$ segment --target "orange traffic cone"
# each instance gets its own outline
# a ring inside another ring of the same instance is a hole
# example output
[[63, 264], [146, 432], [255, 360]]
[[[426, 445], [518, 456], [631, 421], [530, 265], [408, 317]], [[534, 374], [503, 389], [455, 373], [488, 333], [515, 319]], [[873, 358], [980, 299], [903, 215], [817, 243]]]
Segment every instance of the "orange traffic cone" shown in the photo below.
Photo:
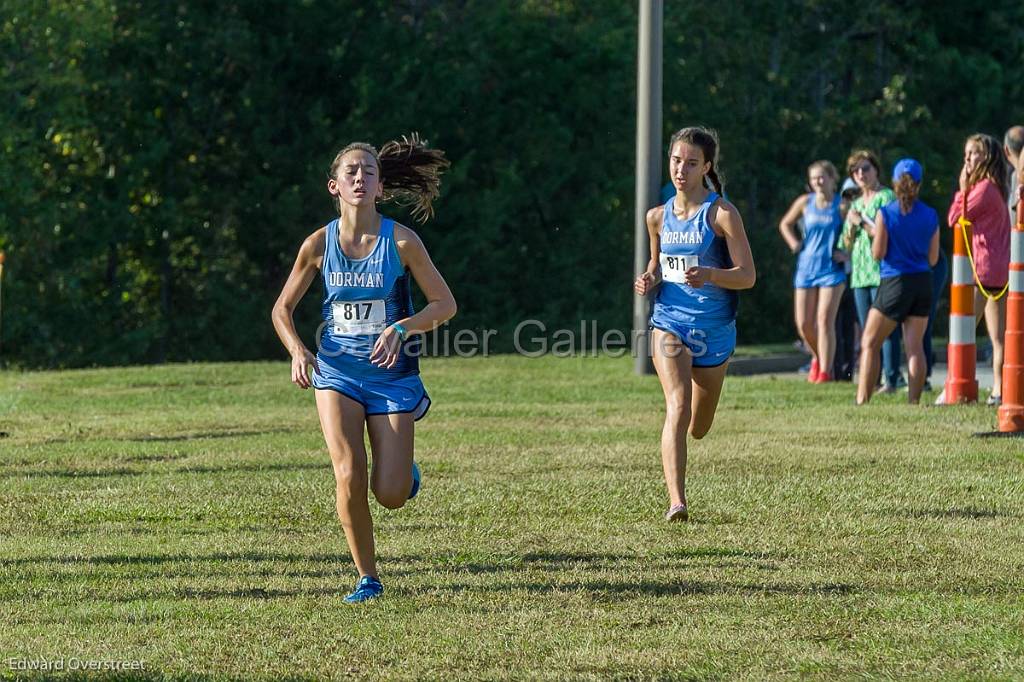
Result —
[[976, 378], [976, 355], [973, 266], [968, 243], [971, 238], [971, 224], [966, 217], [966, 198], [968, 192], [964, 192], [964, 203], [962, 215], [954, 229], [954, 239], [952, 277], [950, 292], [950, 323], [949, 342], [947, 352], [948, 372], [944, 390], [945, 404], [976, 402], [978, 397], [978, 386]]
[[1000, 432], [1024, 432], [1024, 199], [1017, 206], [1017, 223], [1011, 233], [1011, 255], [1009, 269], [1009, 292], [1007, 302], [1007, 320], [1004, 341], [1003, 386], [1003, 400], [998, 412], [998, 427]]

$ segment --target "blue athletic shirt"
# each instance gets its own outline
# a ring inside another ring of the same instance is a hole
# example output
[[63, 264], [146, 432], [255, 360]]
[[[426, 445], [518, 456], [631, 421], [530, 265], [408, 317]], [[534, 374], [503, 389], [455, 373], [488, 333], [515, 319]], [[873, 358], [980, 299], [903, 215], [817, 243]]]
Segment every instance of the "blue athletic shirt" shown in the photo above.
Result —
[[931, 240], [938, 227], [938, 216], [936, 211], [921, 201], [916, 201], [907, 215], [901, 215], [899, 202], [897, 199], [880, 209], [885, 221], [888, 236], [887, 251], [881, 262], [881, 278], [887, 278], [907, 274], [930, 272], [931, 268], [928, 259], [928, 252]]
[[797, 260], [798, 273], [813, 279], [829, 274], [845, 274], [843, 266], [833, 260], [833, 252], [843, 225], [840, 209], [840, 197], [837, 193], [830, 205], [823, 209], [817, 207], [815, 193], [810, 193], [803, 215], [804, 225], [804, 235], [803, 244]]
[[662, 255], [662, 282], [655, 300], [653, 317], [689, 326], [713, 326], [727, 324], [735, 320], [738, 300], [737, 292], [708, 283], [699, 288], [667, 280], [670, 275], [666, 268], [685, 268], [695, 255], [697, 265], [714, 268], [729, 268], [733, 266], [724, 237], [716, 235], [708, 219], [708, 211], [720, 197], [712, 190], [694, 215], [688, 221], [676, 217], [673, 211], [674, 196], [664, 204], [664, 214], [660, 234], [660, 248]]
[[379, 234], [370, 255], [360, 259], [349, 258], [342, 252], [338, 239], [339, 220], [335, 219], [326, 226], [326, 245], [322, 268], [325, 293], [322, 316], [324, 322], [317, 357], [319, 363], [325, 363], [350, 378], [394, 377], [418, 374], [418, 358], [415, 353], [401, 352], [394, 368], [386, 369], [370, 364], [369, 358], [379, 334], [390, 325], [411, 315], [413, 311], [409, 273], [402, 265], [394, 236], [395, 221], [382, 217]]

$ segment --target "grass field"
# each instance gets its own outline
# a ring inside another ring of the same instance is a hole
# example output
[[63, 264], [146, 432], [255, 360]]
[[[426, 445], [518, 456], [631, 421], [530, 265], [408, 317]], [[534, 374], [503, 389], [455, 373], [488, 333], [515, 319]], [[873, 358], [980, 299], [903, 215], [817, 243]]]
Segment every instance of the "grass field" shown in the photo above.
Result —
[[690, 524], [669, 526], [658, 452], [662, 407], [657, 378], [632, 376], [630, 358], [427, 360], [423, 374], [435, 405], [417, 432], [417, 457], [425, 470], [422, 494], [400, 511], [373, 506], [386, 598], [369, 606], [348, 608], [340, 599], [356, 580], [333, 506], [333, 481], [310, 394], [289, 385], [287, 364], [188, 365], [44, 373], [0, 373], [0, 675], [20, 674], [8, 660], [138, 660], [150, 677], [579, 678], [757, 679], [775, 677], [936, 677], [1007, 679], [1024, 677], [1024, 440], [971, 437], [994, 426], [994, 409], [911, 407], [888, 395], [856, 410], [851, 385], [811, 386], [794, 377], [729, 377], [715, 428], [705, 440], [690, 445]]

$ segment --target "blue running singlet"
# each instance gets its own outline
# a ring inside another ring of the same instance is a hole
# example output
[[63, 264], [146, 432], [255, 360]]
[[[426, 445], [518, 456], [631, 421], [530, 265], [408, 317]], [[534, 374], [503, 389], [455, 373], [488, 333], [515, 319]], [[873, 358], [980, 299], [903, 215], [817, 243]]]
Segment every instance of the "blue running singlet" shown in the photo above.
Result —
[[730, 358], [736, 346], [736, 330], [735, 321], [738, 299], [737, 292], [708, 283], [697, 289], [686, 285], [683, 277], [688, 267], [699, 266], [728, 269], [733, 266], [725, 239], [715, 234], [707, 214], [720, 196], [711, 191], [694, 216], [687, 220], [676, 217], [673, 212], [673, 197], [664, 204], [664, 215], [660, 233], [660, 258], [662, 281], [655, 300], [650, 322], [651, 327], [673, 334], [689, 349], [694, 367], [716, 367]]
[[838, 193], [829, 207], [821, 209], [816, 206], [816, 194], [810, 193], [803, 213], [804, 227], [804, 237], [801, 249], [797, 257], [796, 271], [794, 277], [794, 288], [832, 287], [845, 282], [846, 276], [843, 265], [833, 260], [833, 250], [837, 243], [839, 234], [842, 228], [842, 219], [840, 211], [840, 198]]
[[708, 219], [708, 212], [720, 196], [710, 191], [705, 201], [692, 218], [686, 220], [676, 217], [673, 212], [673, 197], [664, 206], [664, 215], [660, 233], [661, 268], [663, 281], [655, 298], [652, 321], [676, 322], [689, 326], [705, 327], [727, 324], [735, 320], [738, 300], [737, 292], [708, 283], [699, 288], [693, 288], [683, 283], [683, 275], [688, 268], [695, 265], [716, 268], [731, 268], [732, 264], [725, 239], [716, 235]]
[[[409, 274], [401, 263], [394, 236], [395, 221], [382, 217], [379, 234], [370, 255], [360, 259], [349, 258], [342, 252], [338, 240], [339, 220], [334, 220], [326, 226], [326, 245], [322, 268], [325, 293], [323, 308], [323, 328], [320, 336], [317, 358], [323, 376], [341, 375], [350, 379], [390, 379], [419, 374], [418, 355], [403, 347], [395, 367], [386, 369], [370, 364], [369, 359], [378, 336], [390, 325], [411, 315], [413, 311]], [[314, 373], [314, 385], [319, 389], [317, 377]]]

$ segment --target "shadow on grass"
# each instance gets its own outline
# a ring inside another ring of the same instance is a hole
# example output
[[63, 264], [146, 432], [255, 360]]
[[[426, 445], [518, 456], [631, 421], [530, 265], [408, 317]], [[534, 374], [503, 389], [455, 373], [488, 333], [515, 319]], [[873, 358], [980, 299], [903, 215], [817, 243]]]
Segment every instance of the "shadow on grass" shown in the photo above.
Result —
[[[754, 596], [810, 596], [839, 597], [856, 593], [858, 589], [852, 585], [840, 583], [813, 583], [805, 585], [781, 583], [754, 584], [750, 583], [698, 581], [661, 581], [647, 580], [637, 581], [582, 580], [566, 582], [499, 583], [483, 585], [453, 584], [437, 586], [431, 592], [466, 593], [512, 593], [523, 590], [539, 594], [562, 595], [573, 593], [588, 593], [592, 598], [614, 600], [638, 596], [690, 596], [740, 594]], [[337, 586], [319, 587], [299, 587], [291, 589], [268, 588], [256, 586], [227, 589], [181, 588], [132, 594], [109, 595], [97, 598], [116, 602], [130, 602], [157, 599], [213, 600], [218, 599], [259, 599], [264, 600], [303, 597], [344, 596], [351, 588], [346, 575], [334, 574], [338, 577]], [[422, 592], [399, 588], [388, 591], [400, 597], [419, 596]]]
[[174, 461], [189, 458], [191, 454], [161, 454], [149, 454], [125, 455], [117, 457], [118, 461], [136, 463], [154, 463]]
[[185, 473], [205, 473], [268, 472], [298, 470], [318, 470], [331, 471], [331, 462], [324, 457], [324, 461], [317, 463], [266, 464], [247, 464], [227, 466], [201, 466], [191, 467], [185, 466], [169, 470], [154, 473], [158, 475]]
[[163, 591], [143, 592], [136, 594], [110, 595], [103, 600], [122, 603], [163, 599], [203, 600], [227, 599], [264, 600], [303, 597], [342, 597], [350, 592], [355, 581], [348, 576], [339, 576], [338, 586], [327, 587], [286, 589], [264, 588], [259, 586], [233, 589], [207, 589], [183, 588]]
[[533, 552], [523, 555], [523, 562], [568, 563], [587, 562], [592, 560], [611, 561], [621, 561], [631, 559], [659, 558], [666, 559], [723, 558], [739, 558], [757, 560], [764, 560], [781, 557], [770, 555], [764, 552], [753, 552], [745, 550], [724, 548], [706, 547], [689, 550], [681, 549], [649, 555], [628, 555], [607, 553]]
[[[423, 563], [425, 570], [443, 570], [456, 573], [483, 574], [513, 573], [518, 570], [530, 569], [557, 572], [577, 569], [598, 570], [617, 569], [626, 572], [635, 572], [641, 567], [646, 570], [681, 569], [696, 566], [707, 568], [747, 568], [771, 571], [778, 570], [777, 563], [782, 557], [770, 555], [766, 553], [722, 548], [698, 548], [691, 550], [680, 550], [651, 554], [578, 553], [572, 552], [534, 552], [489, 560], [476, 560], [460, 557], [425, 557], [407, 556], [394, 558], [398, 563], [414, 564]], [[399, 573], [415, 573], [414, 567], [408, 569], [398, 568]]]
[[197, 378], [186, 382], [175, 381], [173, 382], [163, 382], [143, 381], [135, 382], [129, 381], [122, 386], [119, 390], [145, 389], [174, 389], [179, 388], [192, 389], [198, 387], [207, 387], [207, 386], [219, 388], [240, 385], [244, 382], [240, 380], [219, 379], [201, 379]]
[[912, 518], [955, 519], [986, 519], [1003, 517], [1008, 518], [1017, 518], [1021, 515], [988, 509], [980, 509], [972, 507], [964, 507], [962, 508], [938, 509], [905, 509], [897, 511], [896, 515]]
[[[493, 575], [481, 584], [437, 580], [433, 593], [512, 593], [520, 591], [542, 594], [586, 593], [597, 599], [620, 599], [632, 596], [671, 596], [729, 594], [799, 596], [842, 596], [858, 592], [858, 587], [843, 583], [788, 583], [776, 581], [756, 582], [586, 578], [562, 581], [558, 578], [574, 570], [634, 572], [637, 560], [652, 570], [686, 569], [688, 560], [740, 559], [732, 567], [759, 569], [768, 558], [768, 554], [720, 548], [702, 548], [689, 551], [680, 550], [648, 556], [607, 553], [553, 553], [533, 552], [489, 561], [442, 563], [442, 557], [414, 555], [382, 557], [388, 577], [431, 574]], [[160, 555], [41, 556], [0, 560], [0, 567], [24, 567], [48, 584], [82, 579], [84, 570], [90, 567], [125, 568], [128, 572], [118, 584], [139, 585], [153, 579], [191, 578], [197, 584], [166, 589], [119, 592], [115, 594], [96, 594], [94, 599], [121, 602], [168, 598], [192, 600], [234, 599], [274, 599], [341, 595], [350, 589], [351, 560], [348, 553], [225, 552], [194, 555], [184, 553]], [[251, 585], [254, 579], [286, 577], [292, 579], [327, 579], [331, 584], [280, 589]], [[222, 578], [233, 575], [250, 583], [247, 587], [202, 587], [203, 578]], [[32, 570], [31, 566], [81, 566], [82, 572]], [[157, 567], [156, 573], [129, 574], [131, 567]], [[553, 578], [549, 581], [536, 580], [535, 568], [544, 571]], [[406, 597], [418, 594], [398, 586], [394, 593]], [[94, 577], [101, 579], [111, 576], [106, 570]], [[716, 565], [697, 561], [704, 568]], [[323, 568], [303, 564], [323, 564]]]
[[121, 438], [117, 440], [133, 442], [177, 442], [195, 440], [237, 438], [283, 433], [294, 433], [296, 429], [286, 428], [273, 428], [264, 430], [240, 431], [211, 431], [194, 433], [167, 435], [158, 435], [154, 434]]
[[585, 592], [597, 597], [618, 598], [628, 595], [664, 596], [732, 594], [796, 596], [844, 596], [858, 592], [858, 587], [843, 583], [811, 583], [806, 585], [786, 583], [741, 583], [737, 582], [628, 580], [619, 581], [607, 580], [579, 580], [566, 582], [553, 581], [549, 583], [535, 582], [478, 585], [460, 584], [446, 585], [437, 589], [455, 592], [511, 592], [524, 590], [529, 592], [553, 594], [564, 594], [578, 592]]
[[[408, 555], [379, 557], [390, 575], [415, 575], [433, 571], [471, 574], [513, 574], [527, 570], [565, 571], [583, 566], [594, 570], [620, 567], [624, 570], [634, 571], [633, 562], [642, 561], [648, 568], [684, 568], [684, 562], [703, 559], [740, 558], [745, 559], [723, 565], [719, 563], [695, 562], [702, 566], [766, 568], [774, 570], [774, 566], [766, 566], [767, 555], [739, 550], [704, 548], [690, 551], [681, 550], [649, 556], [605, 553], [530, 553], [487, 561], [465, 561], [437, 556]], [[233, 564], [238, 572], [245, 573], [240, 564], [250, 563], [297, 564], [329, 564], [332, 568], [319, 571], [260, 568], [258, 574], [291, 575], [297, 577], [319, 577], [336, 574], [339, 567], [346, 567], [352, 562], [348, 553], [316, 553], [310, 554], [263, 552], [220, 552], [209, 554], [192, 554], [182, 553], [158, 555], [136, 554], [84, 556], [43, 556], [0, 559], [0, 567], [33, 566], [50, 564], [89, 567], [111, 566], [136, 567], [140, 566], [185, 564], [189, 567], [182, 575], [203, 576], [202, 564]], [[169, 577], [174, 574], [162, 569], [161, 576]], [[207, 568], [207, 575], [222, 575]], [[419, 524], [425, 530], [430, 524]], [[429, 530], [441, 528], [438, 523]]]
[[[67, 468], [43, 470], [35, 469], [8, 469], [0, 470], [0, 478], [59, 478], [66, 479], [138, 476], [142, 475], [161, 476], [180, 474], [256, 473], [301, 470], [319, 470], [330, 471], [330, 462], [326, 459], [319, 463], [246, 464], [222, 466], [181, 466], [176, 468], [159, 470], [118, 468], [102, 469], [83, 469]], [[168, 461], [174, 458], [157, 456], [149, 458], [129, 457], [123, 461], [159, 462]]]
[[0, 478], [55, 478], [70, 479], [131, 476], [136, 476], [146, 473], [141, 470], [121, 468], [107, 469], [84, 469], [62, 468], [64, 469], [46, 470], [6, 470], [0, 471]]
[[79, 442], [85, 438], [89, 440], [106, 440], [120, 442], [137, 442], [141, 443], [156, 442], [181, 442], [197, 440], [218, 439], [241, 438], [284, 433], [297, 433], [298, 429], [281, 427], [262, 430], [250, 430], [246, 431], [234, 430], [211, 431], [171, 434], [167, 435], [151, 434], [119, 437], [94, 434], [86, 438], [85, 434], [61, 437], [47, 437], [37, 443], [42, 445], [74, 443]]
[[[754, 561], [766, 561], [776, 558], [766, 553], [720, 548], [699, 548], [692, 550], [675, 550], [670, 552], [647, 555], [639, 554], [547, 552], [531, 552], [521, 555], [509, 555], [489, 563], [465, 561], [440, 555], [379, 555], [379, 561], [395, 564], [424, 564], [427, 571], [430, 567], [452, 569], [474, 573], [508, 571], [520, 566], [536, 565], [553, 569], [555, 564], [598, 564], [603, 565], [635, 561], [680, 560], [708, 558], [743, 558]], [[158, 555], [144, 554], [77, 556], [70, 555], [11, 558], [0, 558], [0, 566], [53, 563], [64, 564], [103, 565], [122, 564], [129, 565], [186, 562], [191, 563], [236, 561], [243, 562], [307, 562], [350, 561], [348, 553], [318, 553], [304, 554], [289, 552], [249, 552], [221, 552], [206, 554], [175, 553]], [[441, 528], [441, 524], [414, 524], [420, 530]]]
[[[9, 559], [0, 559], [0, 566], [9, 566], [42, 564], [83, 565], [124, 565], [128, 566], [178, 563], [199, 564], [209, 562], [327, 562], [351, 562], [349, 553], [321, 553], [307, 554], [260, 552], [219, 552], [210, 554], [190, 554], [184, 553], [157, 555], [136, 554], [132, 555], [60, 556], [44, 556]], [[199, 575], [194, 570], [192, 575]]]

